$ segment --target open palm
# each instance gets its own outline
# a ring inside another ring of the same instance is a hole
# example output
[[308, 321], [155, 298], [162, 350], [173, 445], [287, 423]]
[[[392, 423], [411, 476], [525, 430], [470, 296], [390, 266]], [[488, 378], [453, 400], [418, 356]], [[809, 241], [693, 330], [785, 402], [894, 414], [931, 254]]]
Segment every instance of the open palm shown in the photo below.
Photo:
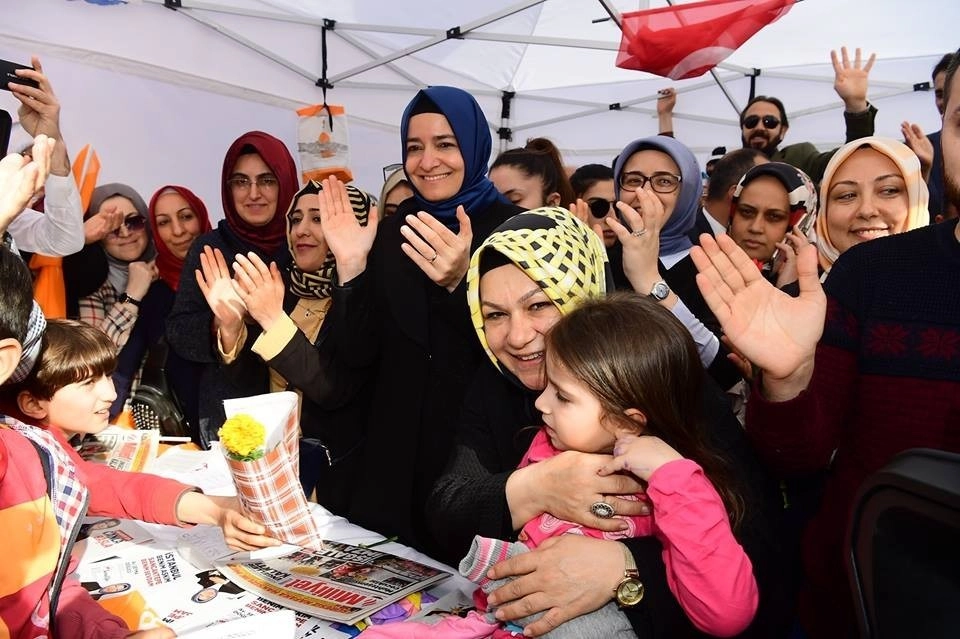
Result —
[[827, 300], [817, 277], [815, 247], [809, 245], [802, 248], [797, 264], [801, 294], [794, 298], [776, 288], [764, 279], [749, 257], [727, 236], [723, 235], [716, 239], [701, 235], [702, 247], [694, 247], [691, 254], [699, 272], [697, 282], [708, 304], [721, 324], [725, 335], [739, 352], [774, 378], [787, 378], [803, 365], [812, 362], [818, 342], [823, 330]]
[[324, 237], [336, 261], [341, 282], [348, 281], [354, 276], [364, 270], [367, 256], [371, 250], [378, 226], [378, 212], [375, 206], [370, 207], [366, 226], [361, 226], [352, 207], [346, 186], [334, 176], [323, 180], [323, 188], [319, 194], [321, 222]]
[[204, 246], [200, 257], [201, 269], [196, 270], [196, 276], [199, 287], [216, 319], [219, 326], [230, 326], [240, 324], [246, 311], [245, 305], [233, 286], [231, 275], [223, 255], [219, 249], [214, 249], [209, 246]]

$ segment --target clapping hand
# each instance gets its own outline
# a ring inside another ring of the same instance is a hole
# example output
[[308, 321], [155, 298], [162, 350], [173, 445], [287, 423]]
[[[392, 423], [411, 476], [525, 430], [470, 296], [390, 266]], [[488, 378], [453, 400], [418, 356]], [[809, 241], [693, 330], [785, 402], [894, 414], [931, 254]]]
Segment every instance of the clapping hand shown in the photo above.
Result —
[[237, 254], [234, 264], [234, 274], [233, 287], [249, 314], [264, 330], [268, 331], [283, 314], [283, 303], [285, 288], [280, 272], [275, 262], [267, 266], [255, 253], [251, 252], [246, 255]]
[[200, 256], [201, 268], [195, 271], [198, 285], [214, 315], [216, 325], [218, 329], [239, 333], [246, 310], [245, 305], [233, 286], [231, 276], [225, 260], [221, 251], [205, 245]]
[[473, 238], [471, 222], [462, 205], [457, 208], [457, 218], [460, 224], [460, 230], [456, 234], [427, 212], [422, 211], [415, 215], [406, 215], [406, 224], [401, 227], [401, 233], [407, 241], [400, 246], [403, 251], [432, 281], [452, 292], [467, 273], [470, 257], [470, 250]]

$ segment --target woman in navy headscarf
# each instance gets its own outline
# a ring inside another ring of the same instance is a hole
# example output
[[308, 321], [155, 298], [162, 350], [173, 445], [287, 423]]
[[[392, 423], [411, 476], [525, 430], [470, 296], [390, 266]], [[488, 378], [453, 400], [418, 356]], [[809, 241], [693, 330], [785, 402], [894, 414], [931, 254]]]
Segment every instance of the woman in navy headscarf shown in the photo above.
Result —
[[360, 481], [351, 502], [350, 520], [386, 535], [398, 535], [401, 540], [428, 552], [434, 548], [426, 532], [424, 503], [452, 448], [452, 438], [467, 385], [485, 357], [474, 336], [466, 298], [466, 274], [471, 253], [486, 239], [490, 232], [521, 209], [505, 201], [486, 176], [492, 143], [487, 121], [477, 102], [465, 90], [449, 87], [433, 87], [419, 91], [403, 112], [401, 123], [402, 159], [414, 196], [401, 203], [396, 214], [383, 220], [368, 256], [346, 216], [342, 235], [329, 221], [324, 230], [331, 248], [338, 256], [349, 252], [337, 242], [355, 243], [357, 260], [338, 259], [339, 285], [348, 290], [350, 300], [331, 321], [343, 321], [351, 337], [349, 344], [340, 344], [338, 351], [351, 367], [369, 367], [373, 386], [364, 452], [365, 478]]

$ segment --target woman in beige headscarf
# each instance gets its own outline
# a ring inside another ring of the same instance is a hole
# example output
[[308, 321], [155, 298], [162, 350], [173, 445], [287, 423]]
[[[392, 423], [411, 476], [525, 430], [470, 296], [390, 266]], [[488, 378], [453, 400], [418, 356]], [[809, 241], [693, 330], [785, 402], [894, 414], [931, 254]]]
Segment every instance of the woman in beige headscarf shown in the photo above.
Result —
[[821, 212], [815, 224], [820, 267], [828, 273], [839, 255], [854, 245], [876, 238], [909, 231], [929, 224], [928, 201], [928, 189], [922, 177], [919, 159], [906, 145], [893, 139], [873, 136], [849, 142], [836, 152], [825, 169], [820, 192]]

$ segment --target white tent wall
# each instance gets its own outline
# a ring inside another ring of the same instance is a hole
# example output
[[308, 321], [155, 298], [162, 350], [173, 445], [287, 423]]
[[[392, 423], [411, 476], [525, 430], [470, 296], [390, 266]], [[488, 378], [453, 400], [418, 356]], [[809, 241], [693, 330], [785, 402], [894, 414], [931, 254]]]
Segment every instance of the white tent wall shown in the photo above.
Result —
[[[296, 107], [323, 101], [315, 80], [321, 76], [320, 22], [326, 17], [339, 22], [328, 34], [328, 101], [348, 108], [353, 169], [360, 187], [378, 193], [382, 166], [399, 160], [398, 120], [403, 107], [421, 84], [454, 84], [475, 93], [494, 131], [500, 126], [501, 90], [516, 91], [510, 121], [514, 146], [533, 136], [544, 135], [556, 141], [569, 164], [608, 162], [628, 140], [657, 132], [655, 93], [670, 84], [680, 92], [675, 118], [676, 134], [704, 160], [714, 146], [739, 147], [736, 112], [710, 76], [676, 82], [614, 67], [619, 33], [613, 21], [592, 23], [607, 13], [597, 0], [489, 0], [481, 3], [441, 0], [220, 0], [216, 3], [182, 0], [183, 10], [171, 11], [159, 0], [104, 7], [78, 0], [3, 0], [0, 58], [27, 63], [31, 54], [40, 54], [62, 104], [64, 134], [72, 151], [91, 142], [102, 159], [101, 181], [128, 182], [148, 196], [160, 184], [181, 183], [195, 190], [207, 203], [215, 220], [221, 216], [219, 181], [223, 151], [240, 132], [260, 128], [281, 138], [296, 151]], [[901, 120], [917, 121], [927, 132], [940, 127], [931, 92], [914, 92], [911, 85], [926, 81], [940, 54], [957, 48], [960, 3], [949, 0], [806, 0], [756, 35], [716, 71], [738, 107], [747, 102], [751, 84], [741, 71], [758, 67], [756, 93], [782, 97], [792, 120], [786, 143], [808, 140], [826, 149], [843, 141], [842, 105], [833, 90], [829, 50], [844, 45], [877, 52], [879, 59], [871, 75], [870, 100], [880, 108], [876, 132], [898, 138]], [[665, 1], [607, 0], [619, 12], [665, 5]], [[441, 35], [452, 26], [480, 26], [462, 39], [444, 40]], [[398, 55], [436, 35], [437, 44], [404, 56]], [[0, 107], [15, 113], [16, 100], [0, 92]], [[389, 65], [369, 65], [374, 56], [400, 56]], [[15, 130], [12, 145], [25, 144], [27, 136]], [[545, 39], [584, 46], [545, 46]], [[614, 102], [626, 106], [622, 111], [608, 110]]]

